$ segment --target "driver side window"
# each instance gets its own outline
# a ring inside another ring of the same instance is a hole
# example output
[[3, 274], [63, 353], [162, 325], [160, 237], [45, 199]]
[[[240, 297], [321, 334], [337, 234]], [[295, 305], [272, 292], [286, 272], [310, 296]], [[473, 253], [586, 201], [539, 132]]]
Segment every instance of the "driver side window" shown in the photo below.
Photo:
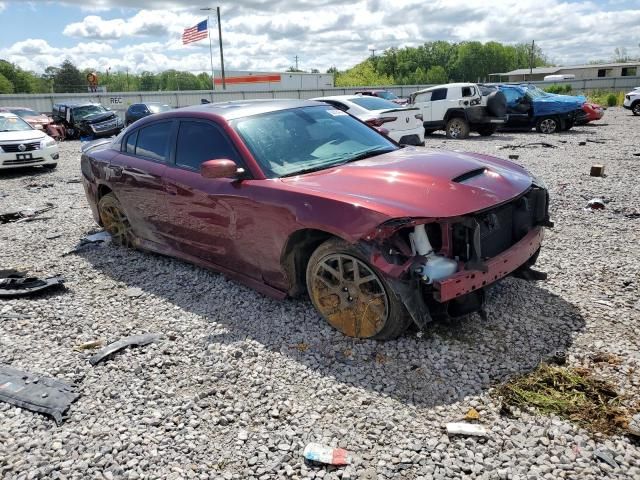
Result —
[[209, 160], [218, 159], [229, 159], [238, 163], [238, 157], [232, 145], [224, 133], [217, 127], [210, 123], [194, 121], [181, 121], [177, 137], [176, 160], [176, 166], [199, 172], [202, 163]]

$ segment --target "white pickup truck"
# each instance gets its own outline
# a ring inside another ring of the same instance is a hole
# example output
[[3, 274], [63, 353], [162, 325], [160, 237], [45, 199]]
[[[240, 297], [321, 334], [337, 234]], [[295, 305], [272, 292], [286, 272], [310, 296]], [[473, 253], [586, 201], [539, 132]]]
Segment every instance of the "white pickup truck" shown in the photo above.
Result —
[[483, 136], [493, 135], [499, 125], [504, 124], [506, 117], [506, 99], [501, 92], [494, 92], [486, 98], [486, 105], [483, 105], [483, 97], [478, 85], [471, 83], [453, 83], [444, 85], [433, 86], [413, 93], [409, 98], [409, 106], [419, 107], [421, 111], [426, 135], [439, 130], [445, 130], [447, 138], [462, 139], [467, 137], [472, 130]]

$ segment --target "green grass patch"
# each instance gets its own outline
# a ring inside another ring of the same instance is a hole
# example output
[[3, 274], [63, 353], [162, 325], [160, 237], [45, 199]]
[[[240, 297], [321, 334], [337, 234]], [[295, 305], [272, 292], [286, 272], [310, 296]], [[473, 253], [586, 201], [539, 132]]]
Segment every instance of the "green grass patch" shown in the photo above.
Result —
[[625, 92], [613, 92], [602, 90], [594, 90], [587, 94], [587, 98], [589, 102], [595, 103], [604, 106], [619, 106], [623, 104]]
[[592, 432], [601, 432], [606, 434], [625, 433], [631, 414], [622, 404], [622, 399], [610, 383], [594, 377], [585, 369], [563, 367], [541, 364], [534, 372], [511, 379], [496, 389], [495, 393], [506, 405], [523, 409], [532, 407], [545, 414], [552, 414], [574, 422]]

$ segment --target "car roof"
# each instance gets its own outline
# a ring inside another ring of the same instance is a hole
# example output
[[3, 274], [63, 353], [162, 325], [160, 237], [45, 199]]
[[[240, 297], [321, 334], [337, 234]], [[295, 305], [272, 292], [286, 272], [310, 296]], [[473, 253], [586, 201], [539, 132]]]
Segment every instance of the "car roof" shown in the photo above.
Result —
[[455, 87], [461, 87], [474, 86], [477, 84], [471, 83], [466, 82], [464, 83], [461, 82], [457, 83], [450, 83], [446, 84], [436, 85], [414, 92], [415, 93], [422, 93], [432, 91], [437, 89]]
[[178, 116], [181, 114], [189, 112], [208, 113], [220, 116], [228, 120], [278, 111], [303, 107], [321, 106], [321, 103], [307, 100], [287, 99], [264, 99], [260, 100], [241, 100], [197, 105], [185, 107], [167, 112], [162, 113], [157, 115], [170, 116]]

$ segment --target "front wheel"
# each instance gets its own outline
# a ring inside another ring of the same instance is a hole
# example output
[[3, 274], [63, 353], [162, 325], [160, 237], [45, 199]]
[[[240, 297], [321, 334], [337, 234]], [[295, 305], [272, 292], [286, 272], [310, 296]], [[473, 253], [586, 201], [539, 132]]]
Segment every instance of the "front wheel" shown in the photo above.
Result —
[[560, 126], [558, 120], [554, 117], [544, 117], [539, 119], [536, 124], [536, 128], [537, 132], [547, 134], [551, 134], [555, 133], [559, 130]]
[[328, 323], [347, 336], [359, 338], [380, 339], [389, 339], [397, 337], [405, 331], [409, 324], [409, 317], [404, 306], [391, 291], [384, 278], [372, 267], [355, 247], [339, 239], [331, 239], [320, 245], [312, 255], [307, 265], [306, 280], [309, 295], [315, 308]]
[[102, 196], [98, 202], [98, 208], [100, 219], [104, 228], [111, 235], [113, 243], [127, 247], [134, 247], [134, 237], [131, 225], [123, 210], [119, 201], [111, 192]]
[[637, 116], [640, 116], [640, 101], [638, 101], [634, 103], [631, 108], [633, 114]]
[[451, 119], [447, 122], [446, 129], [446, 134], [447, 138], [456, 139], [464, 139], [468, 137], [470, 130], [469, 124], [464, 118], [460, 117], [456, 117]]

